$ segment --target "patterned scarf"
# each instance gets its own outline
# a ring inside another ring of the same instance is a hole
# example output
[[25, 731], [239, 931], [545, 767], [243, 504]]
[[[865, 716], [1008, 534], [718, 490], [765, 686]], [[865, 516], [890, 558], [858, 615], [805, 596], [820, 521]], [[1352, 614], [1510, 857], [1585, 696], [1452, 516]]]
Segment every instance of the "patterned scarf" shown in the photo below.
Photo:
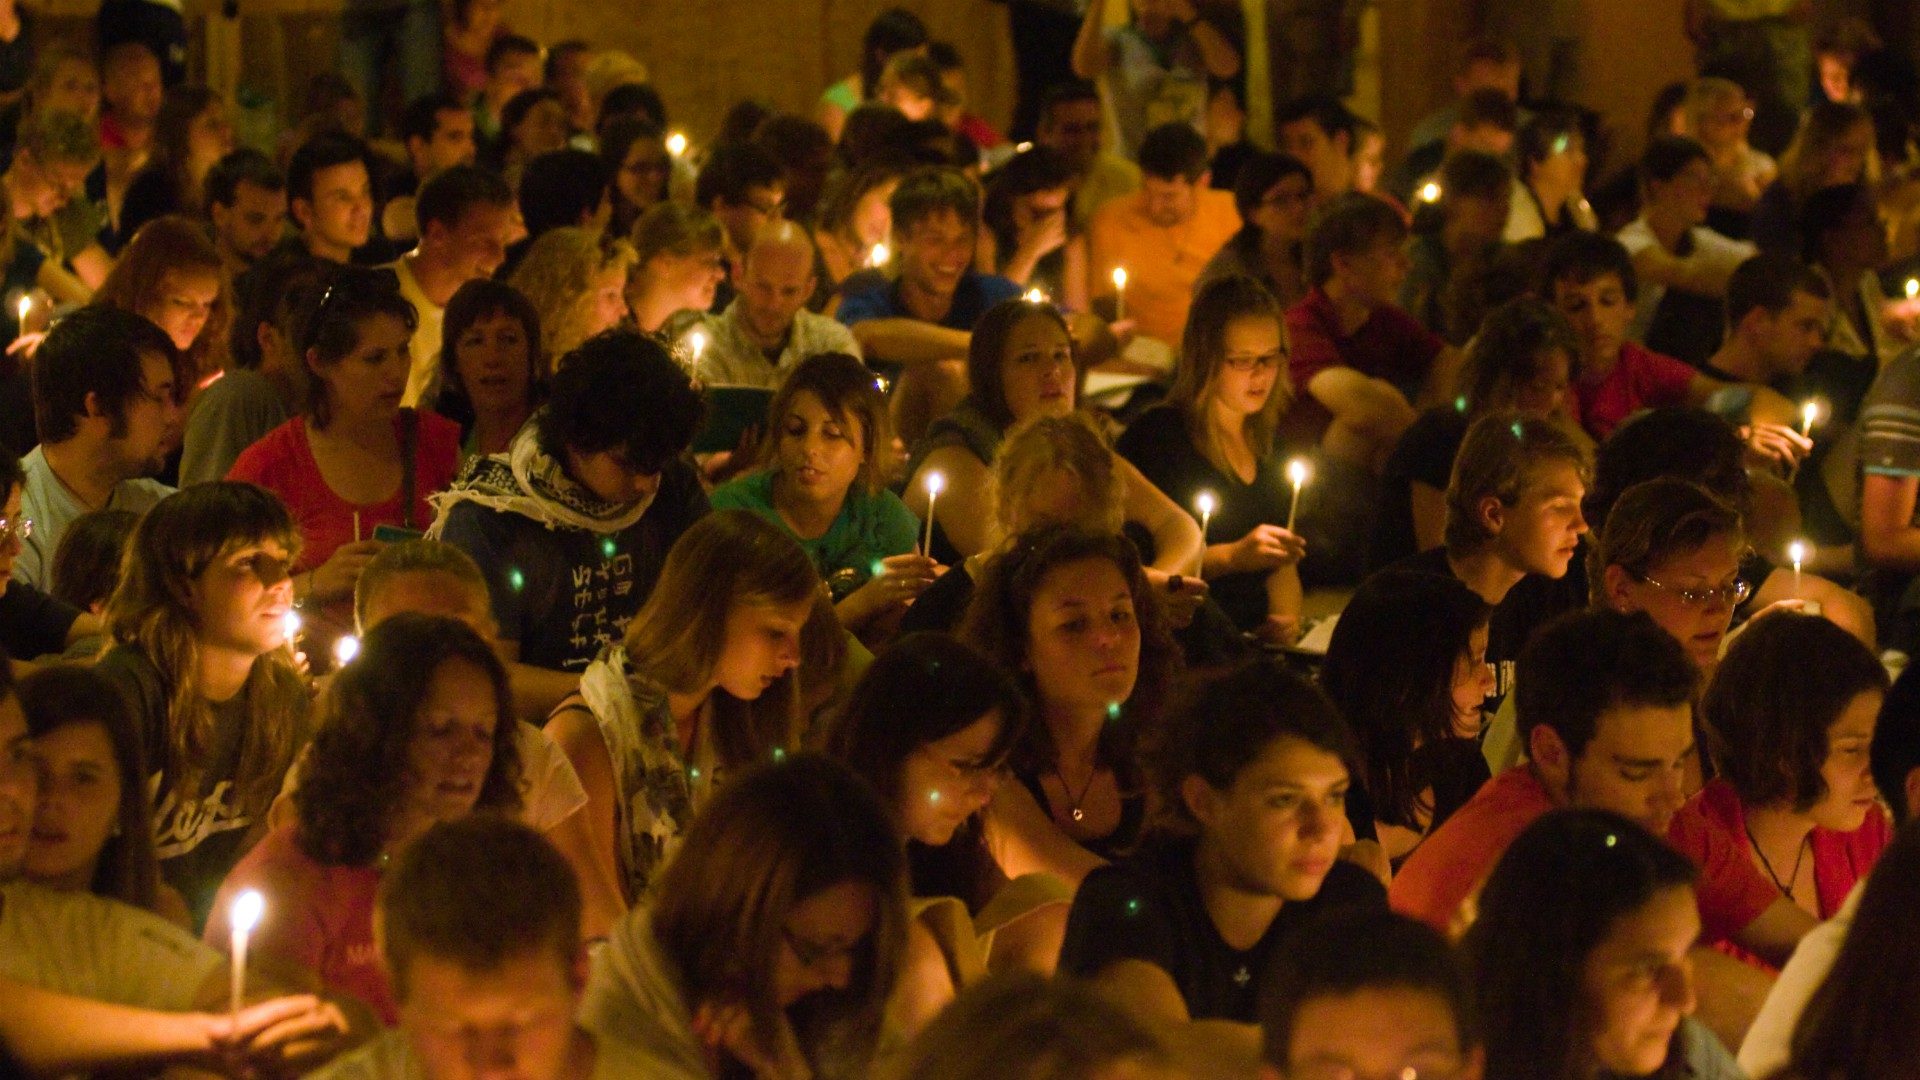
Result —
[[428, 539], [439, 539], [452, 508], [464, 501], [525, 517], [551, 529], [572, 528], [603, 535], [622, 532], [639, 521], [651, 505], [652, 496], [633, 503], [610, 503], [602, 500], [567, 475], [560, 463], [540, 450], [534, 423], [523, 426], [506, 453], [482, 456], [470, 460], [448, 490], [430, 497], [437, 516], [427, 532]]

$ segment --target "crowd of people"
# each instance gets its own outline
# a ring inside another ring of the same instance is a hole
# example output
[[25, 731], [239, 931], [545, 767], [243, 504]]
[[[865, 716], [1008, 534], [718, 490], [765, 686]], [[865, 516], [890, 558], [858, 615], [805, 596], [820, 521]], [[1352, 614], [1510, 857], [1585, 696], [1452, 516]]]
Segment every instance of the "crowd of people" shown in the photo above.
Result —
[[501, 0], [407, 0], [342, 16], [340, 72], [316, 78], [302, 117], [266, 145], [239, 145], [229, 103], [199, 83], [177, 6], [107, 0], [94, 42], [54, 41], [0, 1], [0, 344], [0, 1076], [193, 1070], [334, 1080], [1272, 1077], [1278, 1079], [1920, 1078], [1919, 951], [1920, 638], [1920, 74], [1855, 19], [1814, 33], [1796, 4], [1690, 3], [1701, 72], [1661, 94], [1631, 163], [1554, 67], [1497, 34], [1463, 43], [1450, 101], [1402, 138], [1345, 105], [1342, 24], [1271, 26], [1264, 6], [1157, 0], [1009, 4], [1022, 95], [1011, 139], [968, 107], [963, 59], [905, 8], [883, 11], [811, 117], [743, 99], [697, 144], [673, 126], [640, 61], [580, 40], [540, 44], [503, 24]]

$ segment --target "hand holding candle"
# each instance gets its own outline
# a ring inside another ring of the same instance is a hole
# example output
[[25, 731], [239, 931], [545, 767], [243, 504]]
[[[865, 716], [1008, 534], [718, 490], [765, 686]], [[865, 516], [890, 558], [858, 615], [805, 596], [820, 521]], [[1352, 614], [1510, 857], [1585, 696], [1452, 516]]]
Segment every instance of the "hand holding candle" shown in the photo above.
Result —
[[927, 511], [924, 529], [924, 537], [919, 554], [930, 558], [931, 540], [935, 517], [935, 508], [937, 497], [944, 487], [944, 475], [937, 471], [929, 471], [924, 482], [928, 497]]
[[1201, 534], [1201, 548], [1199, 566], [1195, 573], [1203, 577], [1210, 522], [1211, 517], [1217, 505], [1216, 495], [1209, 491], [1202, 491], [1195, 497], [1195, 508], [1199, 515]]
[[1296, 458], [1289, 461], [1286, 472], [1292, 488], [1290, 507], [1286, 527], [1289, 532], [1294, 532], [1300, 494], [1302, 489], [1310, 478], [1311, 468], [1304, 458]]
[[1801, 419], [1800, 433], [1804, 437], [1810, 437], [1810, 430], [1820, 418], [1822, 410], [1820, 404], [1817, 400], [1807, 400], [1801, 407], [1800, 413]]
[[250, 935], [261, 919], [264, 909], [264, 899], [259, 891], [248, 889], [236, 895], [229, 912], [229, 922], [231, 930], [230, 984], [230, 1011], [236, 1018], [245, 998], [245, 976]]
[[28, 318], [33, 306], [32, 294], [28, 292], [22, 294], [17, 303], [18, 329], [19, 336], [24, 337], [28, 331]]
[[296, 610], [289, 608], [283, 615], [283, 630], [284, 644], [289, 648], [296, 648], [296, 640], [302, 628], [302, 618]]
[[1115, 321], [1122, 321], [1126, 318], [1125, 293], [1128, 276], [1125, 267], [1116, 267], [1113, 271], [1111, 277], [1116, 290]]

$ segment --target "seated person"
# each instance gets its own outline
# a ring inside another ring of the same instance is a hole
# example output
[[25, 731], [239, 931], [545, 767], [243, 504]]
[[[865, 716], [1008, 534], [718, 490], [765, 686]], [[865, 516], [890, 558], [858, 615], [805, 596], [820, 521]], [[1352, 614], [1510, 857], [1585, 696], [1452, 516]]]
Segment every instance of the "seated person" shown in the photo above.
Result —
[[194, 394], [187, 411], [180, 463], [180, 483], [187, 485], [223, 479], [243, 451], [303, 410], [307, 389], [304, 360], [296, 344], [306, 329], [303, 299], [312, 295], [328, 264], [299, 252], [282, 252], [262, 259], [246, 276], [238, 297], [226, 368], [221, 376]]
[[1049, 147], [1026, 146], [988, 174], [984, 182], [983, 217], [979, 263], [1021, 286], [1040, 289], [1070, 310], [1086, 310], [1086, 237], [1069, 223], [1072, 170], [1064, 155]]
[[1484, 1031], [1487, 1076], [1498, 1078], [1542, 1075], [1543, 1062], [1566, 1062], [1557, 1075], [1619, 1077], [1737, 1077], [1742, 1075], [1712, 1031], [1692, 1016], [1705, 990], [1690, 959], [1702, 928], [1705, 888], [1686, 859], [1643, 830], [1637, 819], [1602, 809], [1549, 812], [1520, 833], [1495, 868], [1480, 900], [1481, 915], [1462, 946]]
[[1618, 238], [1632, 256], [1639, 287], [1629, 337], [1651, 350], [1700, 366], [1721, 344], [1724, 319], [1723, 297], [1734, 269], [1759, 250], [1749, 243], [1730, 239], [1705, 226], [1714, 183], [1712, 162], [1703, 146], [1687, 137], [1663, 136], [1651, 141], [1639, 163], [1643, 202], [1641, 215], [1619, 232]]
[[915, 1031], [962, 991], [993, 973], [1022, 970], [1053, 974], [1072, 892], [1057, 877], [1038, 873], [1010, 879], [993, 854], [983, 813], [1004, 781], [1008, 757], [1026, 732], [1026, 706], [1012, 680], [978, 653], [942, 634], [924, 633], [904, 637], [874, 660], [826, 737], [831, 752], [867, 779], [896, 807], [904, 832], [913, 898], [906, 966], [890, 1007], [902, 1030]]
[[1073, 1077], [1121, 1077], [1166, 1080], [1193, 1075], [1159, 1038], [1125, 1009], [1095, 989], [1075, 980], [1046, 978], [1029, 973], [994, 975], [960, 994], [953, 1004], [935, 1017], [905, 1051], [896, 1076], [901, 1080], [1058, 1080], [1057, 1062], [1073, 1061]]
[[1568, 578], [1588, 527], [1580, 511], [1590, 467], [1584, 449], [1555, 425], [1515, 413], [1487, 413], [1473, 424], [1461, 445], [1445, 495], [1444, 544], [1393, 564], [1388, 569], [1428, 572], [1462, 581], [1493, 608], [1485, 660], [1494, 671], [1494, 684], [1486, 705], [1495, 710], [1514, 686], [1514, 665], [1534, 631], [1556, 616], [1585, 605], [1578, 578]]
[[265, 153], [249, 146], [226, 153], [210, 170], [206, 179], [206, 207], [214, 245], [236, 287], [242, 276], [282, 241], [287, 221], [285, 176]]
[[178, 424], [186, 389], [181, 384], [180, 353], [164, 332], [143, 317], [117, 308], [89, 306], [63, 319], [41, 344], [32, 367], [34, 417], [42, 441], [22, 459], [19, 513], [35, 525], [18, 536], [23, 543], [12, 572], [20, 583], [44, 589], [52, 588], [52, 557], [68, 524], [87, 511], [112, 508], [144, 513], [173, 490], [149, 477], [159, 469]]
[[564, 1080], [645, 1075], [639, 1055], [612, 1034], [589, 1032], [575, 1021], [585, 990], [589, 963], [581, 934], [581, 897], [565, 859], [532, 829], [484, 814], [432, 825], [396, 859], [377, 892], [375, 918], [381, 928], [379, 955], [397, 1000], [399, 1025], [315, 1075], [318, 1080], [389, 1080], [456, 1075], [472, 1068], [474, 1032], [485, 1033], [488, 1067], [506, 1069], [525, 1080]]
[[623, 240], [607, 236], [596, 227], [566, 226], [550, 229], [531, 242], [504, 282], [527, 298], [541, 315], [541, 352], [544, 360], [554, 364], [595, 335], [620, 326], [627, 316], [627, 287], [637, 253]]
[[1313, 290], [1286, 313], [1292, 346], [1289, 365], [1290, 380], [1311, 412], [1296, 422], [1331, 455], [1374, 469], [1416, 417], [1415, 408], [1447, 398], [1458, 354], [1394, 303], [1410, 264], [1403, 250], [1408, 230], [1397, 211], [1374, 197], [1355, 194], [1327, 203], [1307, 237], [1308, 278]]
[[[86, 207], [83, 183], [101, 159], [100, 139], [86, 119], [67, 110], [47, 108], [31, 111], [18, 125], [12, 156], [0, 178], [9, 196], [9, 220], [17, 230], [4, 270], [5, 287], [20, 290], [44, 289], [56, 303], [85, 303], [113, 261], [96, 240], [72, 237], [67, 225], [77, 219], [80, 226], [104, 221], [104, 214]], [[90, 275], [85, 281], [68, 267], [74, 259]], [[11, 340], [18, 322], [4, 333]]]
[[33, 742], [6, 663], [0, 663], [0, 823], [7, 826], [0, 834], [0, 1036], [11, 1050], [50, 1074], [165, 1061], [206, 1064], [224, 1059], [229, 1066], [247, 1068], [238, 1058], [250, 1058], [253, 1066], [299, 1069], [298, 1056], [309, 1067], [328, 1056], [347, 1027], [339, 1010], [312, 997], [280, 998], [228, 1013], [228, 973], [218, 954], [160, 916], [85, 890], [62, 890], [24, 880], [39, 785]]
[[461, 285], [447, 304], [442, 330], [442, 345], [435, 350], [433, 383], [439, 388], [431, 403], [433, 411], [462, 425], [462, 461], [510, 451], [513, 441], [544, 399], [548, 360], [541, 350], [540, 315], [530, 300], [513, 287], [489, 278], [476, 278]]
[[1920, 438], [1910, 423], [1920, 416], [1920, 350], [1911, 350], [1886, 363], [1864, 401], [1859, 420], [1860, 446], [1859, 553], [1870, 572], [1860, 587], [1873, 600], [1879, 622], [1885, 626], [1889, 645], [1907, 652], [1920, 650], [1920, 603], [1913, 586], [1915, 572], [1920, 570]]
[[875, 647], [890, 636], [902, 612], [937, 577], [938, 565], [919, 551], [920, 522], [884, 484], [881, 471], [893, 438], [885, 404], [869, 370], [854, 357], [843, 353], [823, 353], [806, 358], [789, 376], [770, 404], [766, 468], [716, 488], [710, 498], [715, 509], [749, 509], [783, 528], [805, 549], [827, 585], [842, 624]]
[[101, 510], [83, 515], [72, 523], [54, 555], [55, 578], [64, 582], [51, 596], [87, 615], [95, 616], [96, 627], [70, 627], [68, 645], [63, 659], [93, 659], [101, 650], [105, 629], [102, 617], [119, 580], [123, 554], [140, 516], [125, 510]]
[[1137, 191], [1141, 177], [1140, 170], [1129, 157], [1105, 146], [1107, 131], [1101, 98], [1094, 83], [1076, 78], [1059, 81], [1047, 89], [1039, 102], [1034, 144], [1054, 149], [1065, 157], [1072, 174], [1070, 224], [1075, 231], [1084, 231], [1104, 202]]
[[[950, 567], [991, 547], [995, 540], [987, 483], [1003, 439], [1010, 431], [1041, 416], [1059, 416], [1074, 412], [1078, 386], [1077, 356], [1064, 319], [1054, 306], [1015, 298], [997, 305], [982, 316], [968, 344], [966, 366], [970, 394], [932, 427], [909, 461], [905, 502], [922, 520], [929, 513], [928, 478], [937, 472], [945, 483], [939, 498], [931, 500], [934, 528], [929, 556]], [[1130, 461], [1115, 462], [1121, 481], [1125, 520], [1141, 527], [1152, 537], [1151, 575], [1160, 587], [1171, 574], [1192, 574], [1201, 553], [1201, 539], [1195, 519], [1146, 480]]]
[[1017, 296], [1020, 288], [1008, 280], [973, 269], [981, 202], [976, 185], [956, 168], [925, 167], [905, 175], [889, 199], [894, 259], [888, 266], [855, 273], [844, 282], [837, 318], [849, 327], [869, 362], [900, 367], [892, 401], [897, 429], [910, 446], [919, 439], [934, 419], [944, 415], [965, 396], [968, 386], [963, 363], [975, 324], [992, 305]]
[[1230, 276], [1200, 289], [1185, 328], [1169, 401], [1140, 415], [1118, 441], [1117, 450], [1152, 484], [1178, 504], [1199, 511], [1203, 498], [1209, 509], [1209, 532], [1221, 542], [1208, 544], [1195, 568], [1238, 628], [1278, 642], [1297, 635], [1302, 599], [1300, 566], [1305, 544], [1281, 522], [1288, 500], [1282, 447], [1276, 445], [1276, 427], [1292, 402], [1284, 374], [1287, 357], [1285, 326], [1277, 301], [1256, 279]]
[[24, 479], [19, 460], [0, 450], [0, 489], [5, 491], [4, 503], [0, 505], [0, 647], [8, 656], [24, 658], [10, 663], [24, 666], [24, 661], [63, 652], [73, 643], [99, 634], [104, 629], [98, 614], [90, 612], [24, 582], [14, 580], [13, 569], [37, 525], [22, 512]]
[[1288, 102], [1278, 110], [1273, 120], [1278, 149], [1305, 163], [1312, 174], [1312, 190], [1316, 208], [1324, 208], [1338, 197], [1356, 191], [1354, 161], [1361, 140], [1360, 120], [1337, 99], [1327, 95], [1307, 95]]
[[514, 193], [497, 175], [475, 166], [460, 165], [441, 171], [422, 184], [416, 203], [419, 237], [417, 246], [392, 264], [402, 294], [414, 307], [418, 323], [409, 342], [410, 364], [403, 404], [413, 408], [432, 404], [447, 305], [460, 286], [469, 281], [490, 278], [501, 265], [514, 225]]
[[694, 204], [720, 222], [725, 240], [724, 256], [727, 273], [715, 301], [723, 307], [732, 301], [734, 285], [747, 252], [763, 229], [782, 219], [786, 200], [787, 178], [785, 168], [769, 150], [751, 141], [720, 142], [713, 146], [700, 168], [693, 194]]
[[[1090, 872], [1074, 899], [1061, 956], [1061, 971], [1091, 979], [1157, 1026], [1191, 1039], [1230, 1040], [1250, 1058], [1259, 1052], [1257, 993], [1286, 952], [1285, 940], [1324, 912], [1384, 905], [1380, 882], [1364, 869], [1338, 857], [1349, 833], [1345, 817], [1347, 731], [1334, 707], [1309, 682], [1263, 659], [1207, 686], [1191, 708], [1177, 715], [1156, 763], [1155, 783], [1179, 824], [1179, 833], [1157, 836], [1126, 860]], [[1182, 1031], [1188, 1022], [1214, 1022]]]
[[[808, 1077], [838, 1061], [846, 1076], [869, 1076], [893, 974], [902, 962], [908, 918], [905, 852], [891, 811], [871, 787], [843, 766], [813, 754], [797, 754], [744, 771], [699, 815], [648, 899], [615, 929], [591, 975], [582, 1014], [589, 1031], [616, 1033], [642, 1050], [641, 1067], [627, 1074], [661, 1080], [708, 1080], [717, 1074]], [[755, 988], [743, 1001], [742, 986]]]
[[1498, 156], [1476, 150], [1464, 150], [1449, 155], [1436, 174], [1437, 199], [1430, 201], [1434, 212], [1416, 217], [1416, 233], [1408, 247], [1410, 269], [1397, 294], [1400, 307], [1436, 333], [1444, 335], [1456, 270], [1486, 260], [1499, 243], [1509, 209], [1509, 193], [1513, 183], [1511, 172]]
[[437, 516], [428, 534], [464, 550], [489, 572], [494, 613], [505, 658], [552, 672], [541, 696], [556, 701], [572, 691], [577, 676], [607, 643], [616, 642], [653, 589], [668, 550], [687, 527], [707, 511], [707, 499], [691, 466], [680, 459], [697, 428], [700, 401], [684, 370], [656, 343], [633, 331], [614, 331], [594, 338], [565, 358], [550, 384], [548, 400], [504, 453], [474, 460], [436, 504]]
[[[1530, 759], [1499, 774], [1408, 857], [1389, 889], [1393, 908], [1444, 930], [1472, 921], [1472, 899], [1514, 839], [1541, 817], [1561, 807], [1610, 810], [1655, 836], [1663, 836], [1685, 800], [1683, 781], [1696, 749], [1691, 707], [1700, 675], [1678, 642], [1646, 615], [1599, 610], [1569, 614], [1544, 627], [1528, 645], [1517, 669], [1517, 716]], [[1705, 943], [1728, 939], [1762, 956], [1782, 960], [1813, 921], [1774, 891], [1754, 866], [1734, 853], [1729, 840], [1716, 845], [1698, 902]]]
[[[1637, 273], [1625, 247], [1611, 238], [1582, 231], [1555, 240], [1546, 253], [1540, 281], [1541, 297], [1554, 304], [1572, 322], [1583, 349], [1575, 364], [1574, 395], [1575, 417], [1596, 440], [1605, 439], [1621, 422], [1642, 409], [1674, 405], [1703, 406], [1730, 385], [1676, 359], [1649, 350], [1628, 338], [1637, 286]], [[1746, 410], [1753, 432], [1749, 439], [1757, 451], [1790, 464], [1802, 457], [1808, 442], [1789, 426], [1798, 418], [1794, 406], [1773, 390], [1742, 385], [1749, 393]]]
[[734, 298], [717, 314], [674, 320], [666, 333], [681, 342], [695, 321], [705, 329], [708, 341], [697, 361], [697, 377], [707, 385], [776, 388], [804, 359], [827, 352], [861, 356], [854, 335], [839, 322], [805, 308], [815, 291], [815, 249], [805, 227], [775, 219], [754, 233], [733, 271]]
[[1581, 348], [1570, 325], [1553, 307], [1529, 296], [1504, 303], [1486, 317], [1464, 352], [1456, 400], [1424, 410], [1393, 448], [1382, 476], [1379, 505], [1367, 554], [1369, 568], [1377, 568], [1444, 544], [1447, 506], [1446, 493], [1460, 448], [1475, 420], [1490, 413], [1515, 413], [1554, 426], [1591, 454], [1590, 440], [1571, 417], [1570, 390], [1573, 363]]
[[1481, 91], [1494, 91], [1513, 103], [1519, 101], [1522, 72], [1522, 62], [1518, 48], [1510, 41], [1494, 37], [1476, 37], [1463, 42], [1452, 72], [1453, 100], [1436, 108], [1421, 118], [1408, 137], [1407, 146], [1415, 150], [1443, 140], [1458, 121], [1468, 98]]
[[1353, 594], [1335, 624], [1318, 682], [1348, 723], [1354, 741], [1355, 774], [1347, 796], [1347, 814], [1357, 839], [1378, 841], [1389, 861], [1400, 861], [1474, 795], [1491, 777], [1477, 740], [1483, 730], [1483, 704], [1494, 687], [1492, 666], [1486, 661], [1492, 607], [1459, 580], [1425, 572], [1389, 570], [1370, 576]]
[[1303, 163], [1289, 155], [1255, 151], [1240, 166], [1231, 188], [1242, 226], [1203, 267], [1194, 286], [1196, 295], [1216, 278], [1244, 275], [1254, 277], [1267, 287], [1284, 309], [1300, 301], [1307, 293], [1303, 252], [1312, 208], [1312, 175]]
[[288, 164], [287, 190], [289, 214], [300, 230], [294, 244], [315, 258], [339, 264], [350, 263], [355, 250], [367, 245], [372, 236], [374, 206], [368, 162], [371, 150], [357, 138], [343, 133], [329, 132], [316, 135], [296, 148]]
[[1714, 186], [1708, 210], [1708, 227], [1735, 240], [1745, 240], [1751, 230], [1751, 217], [1762, 193], [1779, 174], [1775, 158], [1753, 147], [1748, 138], [1754, 115], [1753, 102], [1744, 88], [1732, 79], [1704, 75], [1688, 84], [1685, 106], [1688, 131], [1706, 149], [1712, 165]]
[[[1480, 88], [1464, 96], [1453, 109], [1454, 118], [1442, 136], [1422, 145], [1416, 145], [1393, 171], [1386, 185], [1387, 192], [1405, 207], [1434, 202], [1436, 194], [1443, 198], [1449, 188], [1440, 172], [1448, 159], [1468, 151], [1487, 154], [1506, 161], [1510, 157], [1520, 121], [1520, 110], [1512, 96], [1500, 89]], [[1501, 191], [1502, 211], [1498, 239], [1503, 239], [1507, 213], [1511, 208], [1511, 189]], [[1437, 192], [1429, 188], [1429, 184], [1440, 187]]]
[[[634, 253], [633, 265], [625, 283], [624, 299], [636, 327], [644, 333], [668, 332], [669, 319], [686, 311], [700, 317], [714, 306], [717, 286], [725, 279], [724, 234], [719, 222], [710, 214], [674, 201], [662, 200], [640, 214], [631, 231]], [[701, 363], [699, 374], [707, 381], [717, 382], [705, 363]]]
[[596, 155], [572, 147], [542, 153], [526, 164], [515, 189], [525, 235], [508, 246], [501, 268], [495, 275], [511, 278], [538, 239], [555, 230], [565, 228], [584, 229], [599, 239], [611, 214], [612, 169]]
[[1542, 109], [1520, 126], [1513, 148], [1517, 166], [1504, 240], [1512, 245], [1536, 238], [1556, 239], [1576, 232], [1597, 230], [1598, 221], [1583, 192], [1589, 162], [1585, 135], [1578, 114], [1570, 108], [1555, 107]]
[[1845, 631], [1818, 617], [1780, 611], [1759, 618], [1730, 645], [1702, 701], [1701, 713], [1717, 774], [1676, 816], [1668, 836], [1679, 849], [1699, 862], [1705, 854], [1704, 832], [1716, 826], [1733, 839], [1737, 850], [1759, 866], [1780, 894], [1816, 920], [1834, 917], [1892, 839], [1892, 828], [1877, 799], [1868, 756], [1887, 687], [1886, 672], [1872, 652]]
[[1089, 227], [1088, 293], [1093, 299], [1116, 298], [1115, 269], [1126, 270], [1125, 288], [1116, 317], [1133, 319], [1139, 334], [1176, 347], [1202, 266], [1232, 238], [1242, 223], [1229, 193], [1211, 188], [1206, 139], [1189, 124], [1167, 122], [1148, 131], [1137, 155], [1143, 176], [1140, 190], [1102, 206]]
[[1303, 934], [1272, 970], [1260, 991], [1260, 1017], [1265, 1061], [1269, 1067], [1303, 1080], [1353, 1076], [1479, 1078], [1484, 1058], [1470, 986], [1448, 940], [1420, 922], [1389, 912], [1366, 911], [1330, 915], [1315, 924], [1315, 933]]
[[518, 812], [521, 799], [516, 729], [504, 669], [486, 642], [464, 624], [446, 617], [401, 613], [369, 631], [354, 662], [335, 675], [321, 703], [321, 717], [294, 801], [296, 821], [271, 829], [235, 866], [222, 886], [203, 938], [216, 947], [231, 940], [227, 917], [239, 892], [252, 888], [273, 899], [272, 917], [262, 922], [251, 943], [261, 957], [291, 964], [332, 992], [351, 995], [371, 1007], [387, 1027], [400, 1020], [393, 985], [380, 966], [374, 939], [374, 899], [385, 868], [432, 825], [487, 811]]

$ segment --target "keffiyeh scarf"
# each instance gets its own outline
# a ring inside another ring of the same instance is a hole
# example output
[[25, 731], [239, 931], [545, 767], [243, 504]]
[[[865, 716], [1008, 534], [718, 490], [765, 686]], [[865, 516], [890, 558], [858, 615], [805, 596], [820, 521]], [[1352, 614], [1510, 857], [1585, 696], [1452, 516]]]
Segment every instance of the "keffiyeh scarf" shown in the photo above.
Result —
[[453, 506], [466, 502], [532, 519], [550, 529], [571, 528], [599, 534], [619, 533], [637, 523], [651, 506], [651, 497], [632, 503], [612, 503], [602, 500], [570, 477], [559, 462], [541, 450], [533, 423], [521, 429], [506, 453], [476, 457], [467, 463], [450, 488], [429, 498], [436, 517], [426, 536], [438, 540]]

